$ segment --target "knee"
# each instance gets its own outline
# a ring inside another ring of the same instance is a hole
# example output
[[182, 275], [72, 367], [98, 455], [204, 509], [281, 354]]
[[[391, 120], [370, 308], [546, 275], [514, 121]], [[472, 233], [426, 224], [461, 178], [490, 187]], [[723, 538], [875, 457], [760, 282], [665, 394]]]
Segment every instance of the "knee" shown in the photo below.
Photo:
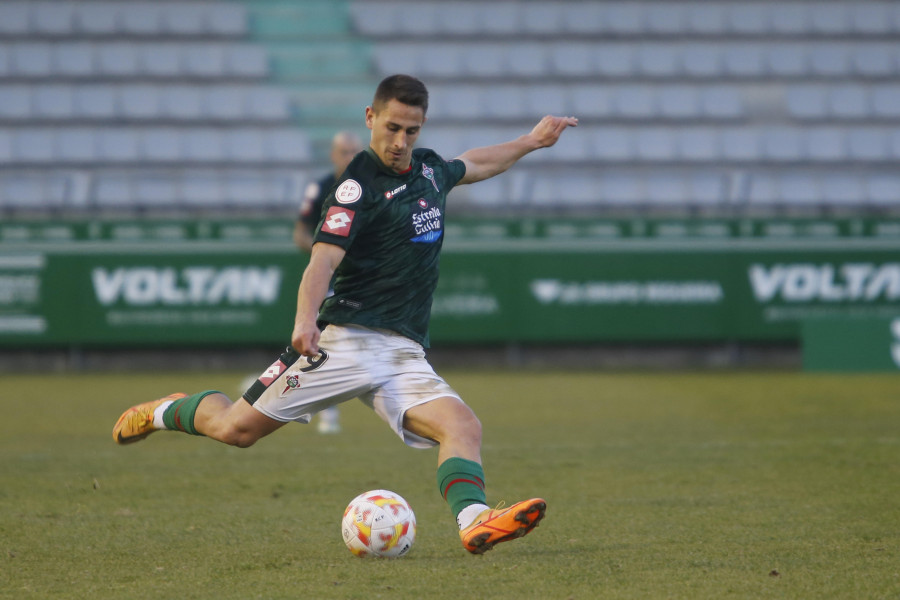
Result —
[[220, 432], [218, 439], [223, 442], [229, 445], [240, 448], [247, 448], [255, 444], [261, 437], [254, 432], [246, 429], [235, 427], [230, 427], [225, 430]]

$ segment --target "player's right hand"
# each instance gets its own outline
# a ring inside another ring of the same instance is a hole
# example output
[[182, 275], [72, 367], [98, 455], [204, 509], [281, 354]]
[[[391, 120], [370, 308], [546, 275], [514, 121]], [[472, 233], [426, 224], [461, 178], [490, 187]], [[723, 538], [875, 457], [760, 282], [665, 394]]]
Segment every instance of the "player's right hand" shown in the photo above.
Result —
[[299, 322], [295, 324], [291, 341], [292, 347], [302, 355], [312, 357], [318, 355], [319, 351], [318, 343], [321, 333], [316, 323]]

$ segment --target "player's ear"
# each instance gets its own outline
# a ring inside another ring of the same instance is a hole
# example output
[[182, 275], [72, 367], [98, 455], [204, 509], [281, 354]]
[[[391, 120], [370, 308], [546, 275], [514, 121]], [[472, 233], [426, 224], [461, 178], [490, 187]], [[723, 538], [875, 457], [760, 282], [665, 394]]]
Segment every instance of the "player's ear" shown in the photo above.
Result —
[[365, 119], [366, 125], [369, 130], [373, 129], [374, 123], [375, 112], [372, 106], [367, 106], [365, 112]]

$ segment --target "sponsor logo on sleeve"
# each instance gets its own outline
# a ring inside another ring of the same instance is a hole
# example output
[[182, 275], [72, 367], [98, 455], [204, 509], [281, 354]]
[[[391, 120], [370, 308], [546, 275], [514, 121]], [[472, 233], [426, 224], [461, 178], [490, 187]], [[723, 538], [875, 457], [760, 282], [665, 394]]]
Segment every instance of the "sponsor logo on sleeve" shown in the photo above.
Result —
[[349, 234], [352, 222], [355, 214], [354, 211], [337, 206], [333, 206], [329, 208], [322, 225], [321, 231], [332, 234], [347, 237]]
[[339, 185], [335, 192], [335, 197], [338, 203], [343, 204], [351, 204], [356, 202], [362, 197], [362, 189], [359, 183], [352, 179], [347, 179]]

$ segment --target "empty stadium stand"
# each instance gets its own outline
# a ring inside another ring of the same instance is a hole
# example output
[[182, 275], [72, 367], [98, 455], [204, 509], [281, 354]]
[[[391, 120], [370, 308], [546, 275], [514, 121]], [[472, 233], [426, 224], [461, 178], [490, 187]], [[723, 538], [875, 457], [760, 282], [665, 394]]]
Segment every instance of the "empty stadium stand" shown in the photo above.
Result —
[[575, 114], [581, 125], [551, 150], [526, 157], [527, 169], [456, 192], [461, 205], [509, 209], [745, 211], [900, 211], [900, 3], [883, 1], [667, 0], [648, 1], [426, 0], [93, 1], [14, 0], [0, 3], [0, 208], [11, 211], [116, 209], [139, 210], [275, 207], [293, 209], [306, 180], [326, 168], [325, 142], [336, 128], [359, 129], [374, 84], [384, 75], [403, 71], [423, 78], [431, 90], [429, 122], [420, 141], [449, 157], [475, 145], [491, 144], [525, 132], [543, 114]]

